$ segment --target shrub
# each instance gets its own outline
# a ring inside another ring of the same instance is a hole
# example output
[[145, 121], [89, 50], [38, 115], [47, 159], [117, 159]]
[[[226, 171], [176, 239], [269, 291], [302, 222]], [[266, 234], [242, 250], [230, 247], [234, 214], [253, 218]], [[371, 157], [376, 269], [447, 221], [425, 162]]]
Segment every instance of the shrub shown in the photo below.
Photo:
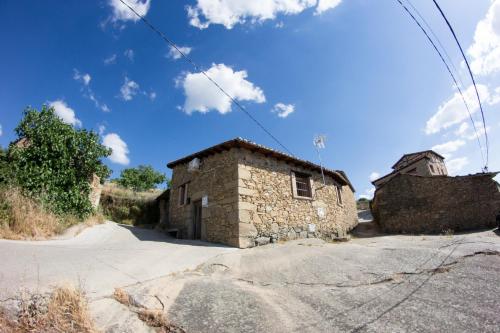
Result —
[[99, 137], [95, 132], [82, 129], [76, 129], [65, 123], [55, 115], [54, 109], [43, 106], [41, 112], [28, 107], [24, 112], [24, 116], [16, 130], [19, 139], [10, 145], [8, 155], [9, 165], [13, 172], [15, 185], [19, 186], [27, 194], [32, 197], [38, 197], [57, 214], [71, 214], [81, 218], [88, 217], [93, 211], [89, 196], [91, 190], [90, 181], [95, 173], [102, 181], [108, 177], [110, 173], [109, 169], [102, 163], [101, 158], [108, 156], [112, 152], [99, 143]]
[[135, 191], [145, 191], [151, 189], [167, 180], [166, 176], [162, 173], [155, 170], [150, 166], [141, 165], [136, 168], [129, 168], [122, 170], [120, 177], [115, 182], [123, 187], [131, 189]]

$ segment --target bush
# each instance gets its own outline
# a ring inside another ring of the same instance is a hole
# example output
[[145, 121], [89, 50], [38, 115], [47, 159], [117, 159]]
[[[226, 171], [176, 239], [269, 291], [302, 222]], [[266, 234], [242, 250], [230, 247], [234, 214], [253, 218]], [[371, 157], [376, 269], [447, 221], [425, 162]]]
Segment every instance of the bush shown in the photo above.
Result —
[[145, 191], [151, 189], [167, 180], [166, 176], [162, 173], [155, 170], [150, 166], [141, 165], [136, 168], [129, 168], [122, 170], [120, 177], [115, 182], [122, 186], [122, 187], [131, 189], [135, 191]]
[[8, 153], [9, 166], [13, 173], [13, 182], [31, 197], [40, 198], [55, 214], [71, 214], [81, 218], [89, 216], [93, 211], [89, 196], [91, 190], [90, 183], [93, 175], [97, 175], [103, 181], [109, 176], [110, 170], [102, 163], [101, 158], [109, 156], [111, 151], [99, 143], [99, 137], [95, 132], [82, 129], [76, 129], [65, 123], [54, 114], [54, 109], [43, 106], [41, 112], [28, 107], [24, 112], [24, 116], [16, 130], [19, 139], [10, 145]]

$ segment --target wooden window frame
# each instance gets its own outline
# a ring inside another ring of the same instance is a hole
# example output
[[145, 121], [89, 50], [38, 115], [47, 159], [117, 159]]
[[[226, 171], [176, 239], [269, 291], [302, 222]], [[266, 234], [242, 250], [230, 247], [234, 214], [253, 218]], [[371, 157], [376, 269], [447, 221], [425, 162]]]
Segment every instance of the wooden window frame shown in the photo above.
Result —
[[188, 183], [184, 183], [178, 187], [179, 191], [179, 206], [183, 206], [188, 204]]
[[342, 186], [337, 184], [336, 186], [335, 184], [337, 197], [337, 202], [339, 206], [343, 206], [343, 198], [342, 196], [343, 188]]
[[[314, 189], [313, 184], [312, 175], [303, 172], [295, 171], [291, 171], [291, 175], [292, 189], [293, 197], [297, 199], [312, 200], [314, 200]], [[297, 176], [300, 176], [300, 178], [307, 178], [308, 181], [304, 183], [308, 186], [308, 188], [309, 196], [305, 196], [299, 195], [299, 191], [303, 190], [301, 189], [300, 188], [298, 192], [297, 183]]]

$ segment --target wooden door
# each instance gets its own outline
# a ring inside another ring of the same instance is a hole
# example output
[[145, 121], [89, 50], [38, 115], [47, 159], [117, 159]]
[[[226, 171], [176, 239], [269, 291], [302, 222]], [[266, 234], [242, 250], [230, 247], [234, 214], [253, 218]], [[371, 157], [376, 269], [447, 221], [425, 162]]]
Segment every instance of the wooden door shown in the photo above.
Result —
[[202, 213], [202, 202], [203, 201], [200, 200], [193, 202], [193, 239], [201, 239], [201, 233]]

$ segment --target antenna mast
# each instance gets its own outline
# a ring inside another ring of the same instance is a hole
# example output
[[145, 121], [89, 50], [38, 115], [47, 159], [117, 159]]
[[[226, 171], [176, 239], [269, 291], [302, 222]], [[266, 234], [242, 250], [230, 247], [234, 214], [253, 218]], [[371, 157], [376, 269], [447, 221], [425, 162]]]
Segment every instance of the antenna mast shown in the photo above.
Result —
[[324, 173], [321, 156], [320, 151], [320, 149], [324, 149], [325, 148], [326, 136], [324, 135], [316, 135], [314, 138], [313, 143], [316, 149], [318, 155], [320, 167], [321, 167], [321, 172], [323, 181], [323, 185], [326, 186], [326, 183]]

